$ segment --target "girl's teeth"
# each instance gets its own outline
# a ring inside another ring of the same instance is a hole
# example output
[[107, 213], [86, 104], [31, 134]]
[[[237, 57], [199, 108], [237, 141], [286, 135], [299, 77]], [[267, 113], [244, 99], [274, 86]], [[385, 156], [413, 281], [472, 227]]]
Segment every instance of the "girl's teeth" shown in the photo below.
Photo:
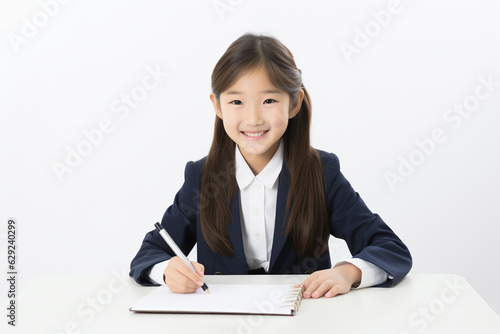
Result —
[[264, 132], [258, 133], [250, 133], [244, 132], [245, 134], [246, 135], [250, 137], [256, 137], [260, 136], [264, 134]]

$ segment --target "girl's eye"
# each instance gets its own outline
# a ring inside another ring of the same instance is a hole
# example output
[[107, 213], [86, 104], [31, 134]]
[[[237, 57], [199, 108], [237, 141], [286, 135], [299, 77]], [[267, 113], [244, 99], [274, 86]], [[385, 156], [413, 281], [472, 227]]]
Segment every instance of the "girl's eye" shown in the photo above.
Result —
[[230, 103], [236, 105], [240, 105], [243, 103], [239, 100], [233, 100], [235, 101], [231, 101]]
[[274, 102], [278, 102], [276, 100], [270, 99], [266, 99], [264, 102], [264, 104], [269, 104]]

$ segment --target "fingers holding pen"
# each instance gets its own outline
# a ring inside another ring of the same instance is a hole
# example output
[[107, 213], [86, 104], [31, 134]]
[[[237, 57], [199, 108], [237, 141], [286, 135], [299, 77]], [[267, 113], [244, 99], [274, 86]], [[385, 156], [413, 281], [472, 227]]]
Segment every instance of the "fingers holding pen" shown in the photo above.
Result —
[[165, 282], [171, 291], [175, 293], [192, 293], [202, 286], [203, 282], [201, 278], [204, 274], [204, 266], [201, 264], [191, 260], [191, 263], [196, 270], [196, 273], [191, 270], [184, 262], [181, 258], [176, 256], [171, 258], [164, 272]]

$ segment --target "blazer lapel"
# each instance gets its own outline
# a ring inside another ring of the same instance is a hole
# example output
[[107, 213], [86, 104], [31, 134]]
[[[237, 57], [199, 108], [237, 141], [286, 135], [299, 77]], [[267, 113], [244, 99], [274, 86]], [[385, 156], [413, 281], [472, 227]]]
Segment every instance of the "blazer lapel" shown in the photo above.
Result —
[[284, 233], [286, 229], [285, 213], [286, 207], [287, 198], [289, 190], [290, 184], [290, 173], [284, 160], [281, 172], [279, 176], [279, 180], [276, 209], [275, 225], [272, 250], [269, 271], [271, 273], [275, 263], [285, 243], [287, 238]]

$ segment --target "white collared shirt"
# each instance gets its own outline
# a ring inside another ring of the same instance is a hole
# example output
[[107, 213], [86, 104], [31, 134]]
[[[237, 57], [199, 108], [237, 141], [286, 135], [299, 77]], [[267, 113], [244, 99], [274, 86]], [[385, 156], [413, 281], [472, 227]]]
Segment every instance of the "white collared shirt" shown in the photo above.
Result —
[[[257, 176], [253, 173], [241, 154], [237, 145], [235, 145], [235, 157], [236, 179], [240, 192], [240, 212], [243, 244], [246, 260], [250, 270], [260, 268], [268, 272], [269, 268], [273, 241], [276, 211], [276, 204], [278, 188], [278, 179], [283, 163], [283, 143], [282, 141], [273, 157], [263, 170]], [[381, 284], [387, 280], [388, 274], [379, 267], [367, 261], [356, 258], [337, 263], [335, 266], [348, 262], [359, 268], [362, 273], [361, 283], [356, 287], [357, 289]], [[154, 283], [164, 284], [163, 277], [164, 270], [168, 264], [168, 260], [159, 263], [154, 266], [149, 274]]]
[[283, 145], [281, 141], [279, 146], [273, 157], [265, 167], [258, 175], [254, 175], [250, 168], [244, 159], [237, 144], [235, 150], [236, 179], [240, 192], [240, 211], [243, 245], [246, 259], [250, 270], [262, 268], [268, 273], [273, 240], [276, 211], [276, 204], [278, 188], [278, 178], [282, 168], [283, 160]]

